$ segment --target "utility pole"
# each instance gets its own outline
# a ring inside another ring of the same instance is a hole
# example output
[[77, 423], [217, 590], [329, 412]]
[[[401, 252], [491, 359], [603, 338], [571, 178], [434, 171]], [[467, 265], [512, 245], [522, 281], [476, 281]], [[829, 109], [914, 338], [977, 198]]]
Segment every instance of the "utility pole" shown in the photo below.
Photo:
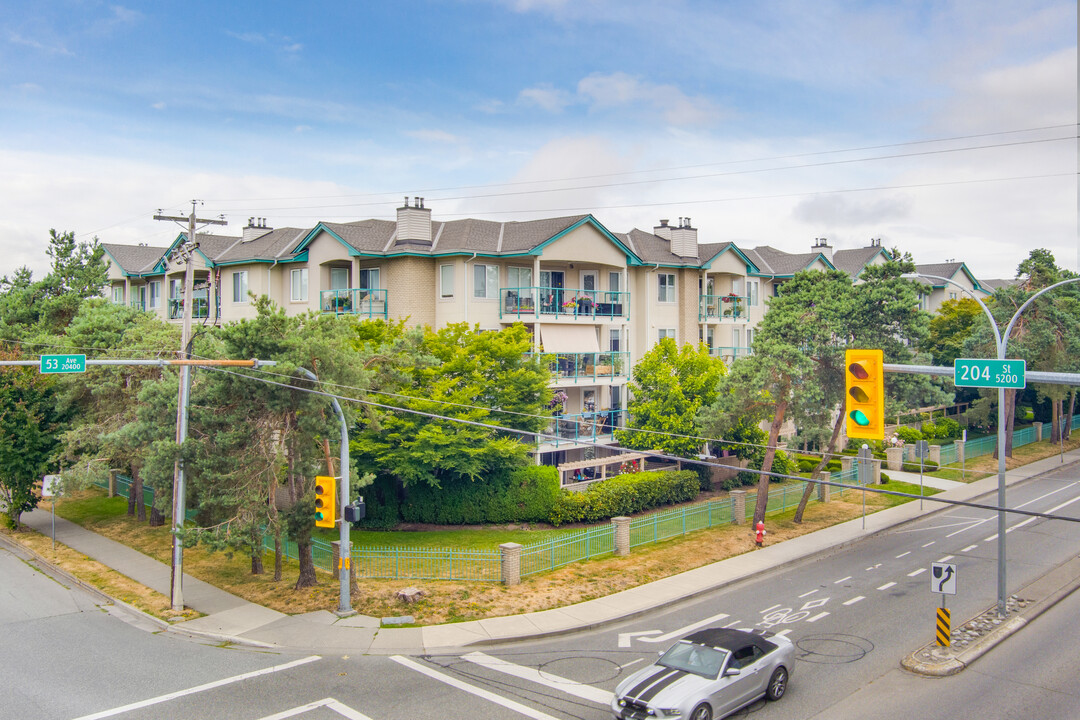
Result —
[[[192, 211], [188, 217], [176, 216], [165, 216], [159, 213], [153, 216], [155, 220], [164, 220], [187, 224], [187, 240], [176, 248], [168, 260], [171, 265], [183, 261], [185, 265], [182, 335], [180, 359], [189, 359], [193, 308], [193, 257], [198, 245], [195, 228], [198, 223], [214, 225], [227, 225], [224, 219], [201, 219], [196, 217], [196, 207], [201, 201], [192, 199]], [[183, 460], [179, 458], [174, 467], [174, 478], [172, 508], [173, 526], [173, 540], [171, 590], [171, 609], [181, 613], [184, 609], [182, 586], [183, 564], [183, 548], [179, 533], [183, 527], [186, 501]], [[182, 446], [187, 434], [191, 366], [186, 364], [181, 367], [176, 438], [178, 446]]]

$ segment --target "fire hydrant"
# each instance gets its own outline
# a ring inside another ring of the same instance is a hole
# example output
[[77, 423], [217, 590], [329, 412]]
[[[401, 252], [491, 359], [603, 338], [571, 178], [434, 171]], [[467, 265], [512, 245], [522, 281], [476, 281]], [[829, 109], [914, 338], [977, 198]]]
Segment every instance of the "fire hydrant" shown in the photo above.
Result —
[[758, 548], [763, 546], [764, 537], [766, 533], [763, 521], [759, 521], [756, 525], [755, 541]]

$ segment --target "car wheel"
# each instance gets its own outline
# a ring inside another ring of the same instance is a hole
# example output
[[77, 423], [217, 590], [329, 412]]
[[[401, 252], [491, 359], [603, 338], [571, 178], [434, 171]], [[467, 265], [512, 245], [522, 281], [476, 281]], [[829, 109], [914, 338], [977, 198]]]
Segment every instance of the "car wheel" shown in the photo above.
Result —
[[776, 701], [783, 697], [787, 688], [788, 676], [787, 670], [781, 666], [775, 670], [770, 679], [767, 689], [767, 696], [769, 700]]
[[690, 716], [691, 720], [712, 720], [712, 710], [709, 704], [703, 702], [694, 708]]

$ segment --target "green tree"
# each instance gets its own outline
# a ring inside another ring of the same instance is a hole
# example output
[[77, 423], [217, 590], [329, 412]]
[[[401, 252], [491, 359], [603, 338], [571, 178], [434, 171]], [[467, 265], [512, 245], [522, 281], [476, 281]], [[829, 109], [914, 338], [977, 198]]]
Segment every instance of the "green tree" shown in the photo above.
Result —
[[718, 381], [727, 371], [720, 358], [712, 357], [704, 344], [678, 346], [673, 339], [665, 338], [644, 354], [633, 370], [633, 379], [630, 385], [631, 399], [628, 405], [626, 429], [616, 431], [616, 439], [625, 447], [644, 450], [651, 449], [682, 457], [694, 457], [700, 453], [705, 441], [701, 440], [702, 430], [698, 417], [700, 410], [715, 402]]
[[976, 300], [967, 297], [943, 302], [937, 313], [929, 322], [929, 333], [922, 349], [930, 354], [934, 365], [952, 366], [956, 358], [963, 357], [964, 343], [979, 323], [985, 319], [984, 313]]

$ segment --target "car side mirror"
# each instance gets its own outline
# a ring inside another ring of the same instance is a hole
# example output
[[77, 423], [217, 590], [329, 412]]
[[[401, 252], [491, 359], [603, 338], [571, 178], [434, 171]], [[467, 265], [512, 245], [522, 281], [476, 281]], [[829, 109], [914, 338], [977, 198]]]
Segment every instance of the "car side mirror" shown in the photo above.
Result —
[[737, 667], [729, 667], [723, 672], [723, 677], [736, 676], [741, 675], [741, 669]]

